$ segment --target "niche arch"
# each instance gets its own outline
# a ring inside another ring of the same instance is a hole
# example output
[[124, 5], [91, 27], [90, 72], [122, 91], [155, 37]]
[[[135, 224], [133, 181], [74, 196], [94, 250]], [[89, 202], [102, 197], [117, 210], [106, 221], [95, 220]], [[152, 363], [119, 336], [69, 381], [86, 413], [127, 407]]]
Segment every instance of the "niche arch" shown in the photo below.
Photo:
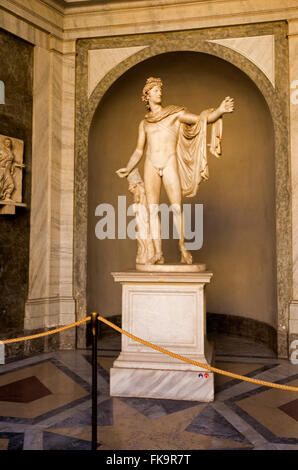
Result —
[[[88, 137], [93, 117], [105, 94], [109, 89], [124, 73], [147, 59], [163, 54], [174, 52], [197, 52], [211, 55], [227, 61], [238, 68], [250, 78], [262, 94], [269, 108], [274, 128], [275, 160], [276, 224], [276, 241], [277, 313], [276, 328], [279, 334], [279, 354], [283, 355], [285, 334], [284, 327], [287, 321], [287, 312], [291, 289], [290, 224], [289, 201], [290, 203], [288, 166], [287, 95], [286, 84], [277, 77], [275, 89], [261, 70], [249, 60], [238, 53], [219, 44], [209, 42], [201, 37], [196, 40], [183, 38], [182, 31], [179, 36], [169, 33], [163, 37], [159, 36], [158, 41], [151, 40], [152, 44], [121, 62], [110, 71], [97, 85], [88, 99], [86, 94], [88, 59], [88, 49], [97, 48], [101, 40], [83, 40], [78, 43], [78, 55], [81, 59], [80, 64], [77, 68], [77, 81], [79, 88], [76, 110], [76, 158], [75, 191], [74, 278], [75, 294], [78, 306], [78, 320], [87, 314], [86, 291], [87, 261], [87, 211]], [[276, 63], [276, 69], [281, 68], [285, 73], [285, 63]], [[149, 38], [143, 36], [142, 40], [144, 45]], [[83, 344], [84, 340], [82, 334], [79, 343]]]

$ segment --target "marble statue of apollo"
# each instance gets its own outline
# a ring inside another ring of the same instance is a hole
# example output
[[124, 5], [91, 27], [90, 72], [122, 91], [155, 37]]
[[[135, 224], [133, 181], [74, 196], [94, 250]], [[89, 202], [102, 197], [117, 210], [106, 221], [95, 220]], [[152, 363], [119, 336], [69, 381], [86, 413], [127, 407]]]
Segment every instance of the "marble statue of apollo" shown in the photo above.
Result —
[[181, 263], [192, 264], [192, 255], [185, 249], [182, 203], [182, 196], [193, 197], [197, 192], [200, 182], [208, 179], [207, 150], [207, 124], [212, 123], [211, 143], [209, 145], [210, 152], [218, 158], [221, 154], [222, 116], [226, 113], [231, 113], [234, 109], [234, 100], [227, 96], [217, 109], [206, 109], [199, 115], [188, 112], [184, 107], [171, 105], [162, 107], [162, 79], [151, 77], [146, 80], [142, 98], [146, 105], [148, 112], [140, 123], [136, 148], [129, 160], [127, 166], [116, 171], [119, 177], [128, 177], [136, 167], [145, 152], [144, 176], [144, 185], [149, 211], [150, 231], [154, 247], [154, 254], [147, 264], [164, 264], [161, 240], [161, 231], [159, 213], [159, 205], [161, 186], [163, 184], [173, 210], [174, 223], [179, 237], [179, 247], [181, 254]]

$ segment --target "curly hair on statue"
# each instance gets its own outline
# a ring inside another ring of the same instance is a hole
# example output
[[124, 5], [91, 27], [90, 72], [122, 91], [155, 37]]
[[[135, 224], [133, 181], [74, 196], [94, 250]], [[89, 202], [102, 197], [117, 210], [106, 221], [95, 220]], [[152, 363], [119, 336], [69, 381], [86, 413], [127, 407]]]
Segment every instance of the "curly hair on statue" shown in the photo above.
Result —
[[148, 95], [148, 92], [155, 86], [159, 86], [161, 89], [163, 85], [161, 78], [149, 77], [146, 81], [146, 83], [143, 89], [142, 100], [145, 103], [147, 110], [150, 110]]

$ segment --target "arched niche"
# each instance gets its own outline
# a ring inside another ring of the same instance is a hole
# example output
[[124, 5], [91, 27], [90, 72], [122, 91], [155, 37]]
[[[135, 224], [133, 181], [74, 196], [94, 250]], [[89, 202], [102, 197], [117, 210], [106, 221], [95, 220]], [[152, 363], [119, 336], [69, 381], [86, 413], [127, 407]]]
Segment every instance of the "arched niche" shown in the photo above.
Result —
[[[163, 59], [173, 54], [185, 54], [185, 58], [191, 54], [198, 53], [208, 58], [210, 65], [221, 61], [230, 64], [232, 68], [246, 78], [246, 83], [251, 82], [251, 87], [259, 97], [262, 103], [264, 115], [260, 114], [261, 108], [257, 108], [254, 116], [248, 98], [247, 103], [250, 119], [264, 121], [265, 115], [267, 116], [267, 145], [273, 144], [271, 150], [271, 160], [267, 169], [272, 177], [268, 189], [271, 194], [271, 203], [262, 207], [264, 219], [268, 219], [267, 230], [270, 226], [271, 239], [266, 252], [259, 247], [254, 256], [255, 260], [259, 256], [260, 261], [257, 278], [259, 293], [262, 289], [259, 285], [262, 281], [262, 266], [266, 265], [267, 272], [271, 271], [271, 278], [268, 282], [271, 286], [271, 293], [266, 291], [264, 295], [267, 300], [259, 305], [259, 315], [254, 315], [254, 319], [262, 321], [262, 307], [271, 304], [270, 318], [264, 314], [263, 320], [276, 329], [284, 320], [291, 287], [290, 273], [289, 234], [290, 227], [289, 222], [288, 164], [287, 145], [287, 121], [286, 108], [284, 102], [281, 98], [285, 94], [285, 90], [281, 87], [277, 76], [276, 89], [272, 85], [266, 76], [251, 62], [239, 54], [220, 45], [204, 41], [189, 45], [184, 41], [182, 46], [181, 40], [172, 38], [172, 41], [159, 42], [138, 52], [122, 62], [111, 70], [98, 84], [89, 99], [82, 100], [77, 108], [77, 133], [76, 188], [76, 204], [75, 259], [76, 263], [80, 260], [80, 268], [75, 263], [75, 282], [80, 314], [87, 311], [87, 276], [88, 230], [87, 225], [88, 215], [87, 210], [88, 202], [88, 159], [89, 133], [94, 131], [94, 119], [114, 93], [121, 95], [121, 82], [129, 85], [129, 79], [135, 74], [141, 73], [141, 67], [163, 54]], [[133, 108], [130, 107], [128, 114], [123, 111], [123, 121], [122, 130], [127, 129], [126, 124], [131, 122], [135, 135], [130, 137], [127, 148], [123, 151], [123, 157], [113, 166], [106, 168], [109, 175], [113, 174], [114, 169], [124, 165], [133, 149], [133, 141], [136, 137], [137, 122], [141, 115], [142, 104], [140, 103]], [[230, 265], [231, 297], [233, 289], [236, 297], [242, 294], [236, 279], [242, 284], [247, 284], [247, 298], [258, 298], [259, 294], [254, 289], [252, 270], [248, 283], [243, 268], [244, 259], [242, 261], [242, 269], [234, 265], [234, 270]], [[179, 91], [182, 101], [177, 100], [177, 82], [171, 88], [169, 79], [165, 93], [166, 104], [174, 103], [187, 105], [193, 112], [198, 112], [203, 109], [210, 106], [207, 102], [203, 104], [206, 94], [201, 95], [202, 106], [193, 108], [191, 96], [182, 95], [183, 85]], [[210, 161], [210, 180], [202, 190], [200, 189], [197, 202], [201, 202], [200, 197], [202, 192], [208, 203], [208, 192], [212, 191], [212, 187], [224, 193], [227, 188], [220, 189], [220, 184], [217, 178], [219, 163]], [[90, 286], [90, 279], [98, 277], [99, 285], [101, 275], [107, 276], [109, 269], [115, 270], [115, 266], [107, 266], [106, 260], [101, 256], [101, 261], [97, 258], [97, 268], [92, 267], [88, 282]], [[116, 178], [114, 184], [110, 180], [111, 176], [98, 180], [98, 185], [103, 191], [106, 183], [107, 191], [113, 184], [118, 187], [121, 194], [125, 194], [126, 188]], [[102, 295], [98, 297], [98, 309], [89, 296], [89, 307], [98, 310], [103, 309], [103, 314], [108, 315], [116, 313], [114, 305], [109, 312]], [[236, 147], [231, 148], [232, 131], [231, 120], [225, 124], [229, 136], [230, 142], [223, 140], [227, 153], [232, 152], [235, 158]], [[119, 294], [116, 290], [108, 289], [105, 284], [102, 294], [113, 300]], [[129, 240], [121, 240], [127, 247], [124, 252], [132, 257], [134, 241]], [[207, 221], [209, 234], [215, 233], [218, 227], [211, 219]], [[233, 222], [233, 215], [225, 210], [221, 223]], [[76, 75], [82, 86], [84, 81], [84, 63]], [[237, 190], [236, 179], [229, 188], [235, 200]], [[121, 147], [125, 141], [114, 134], [117, 146]], [[258, 217], [261, 222], [261, 212], [255, 220], [251, 219], [248, 225], [258, 225]], [[224, 287], [214, 283], [218, 295], [225, 291]], [[222, 168], [231, 164], [231, 159], [227, 163], [224, 156], [220, 164]], [[86, 63], [86, 43], [83, 43], [81, 51]], [[219, 237], [219, 243], [227, 243], [228, 237], [227, 232], [224, 237]], [[238, 141], [239, 153], [243, 155], [243, 146], [245, 142]], [[240, 315], [250, 317], [250, 312], [246, 313], [244, 303]], [[250, 144], [258, 136], [252, 131], [249, 140]], [[112, 254], [112, 240], [107, 241], [110, 245], [105, 247], [104, 251], [110, 250]], [[141, 85], [135, 92], [135, 103], [139, 98]], [[259, 180], [260, 202], [262, 198], [262, 178]], [[229, 273], [222, 273], [217, 276], [227, 277], [225, 282], [229, 283]], [[92, 217], [92, 203], [89, 199], [89, 218]], [[267, 161], [260, 174], [269, 176], [265, 169]], [[220, 72], [213, 71], [213, 77], [220, 78]], [[258, 173], [254, 175], [250, 166], [251, 179], [256, 178]], [[229, 255], [227, 250], [224, 256], [225, 249], [222, 249], [222, 258]], [[184, 89], [187, 94], [192, 89], [185, 85]], [[213, 259], [211, 270], [216, 271], [215, 263]], [[245, 235], [245, 224], [241, 223], [241, 229]], [[234, 125], [241, 127], [240, 121], [235, 120]], [[230, 233], [234, 236], [238, 229], [234, 228]], [[93, 254], [89, 255], [89, 267], [90, 265]], [[232, 246], [237, 245], [237, 240], [233, 240]], [[118, 270], [125, 269], [125, 266], [118, 266]], [[99, 199], [97, 203], [110, 201]], [[220, 170], [221, 176], [224, 176], [224, 170]], [[216, 206], [212, 205], [212, 211], [216, 210]], [[246, 264], [250, 261], [247, 255]], [[197, 262], [204, 260], [195, 258]], [[248, 302], [247, 310], [251, 309]], [[132, 102], [127, 98], [127, 104]], [[186, 77], [179, 83], [185, 82]], [[144, 79], [148, 74], [149, 68], [145, 75]], [[221, 311], [211, 313], [225, 313]], [[122, 106], [125, 108], [125, 99]], [[250, 183], [247, 180], [244, 186]], [[114, 253], [117, 251], [114, 244]], [[255, 131], [260, 126], [256, 125]], [[262, 243], [265, 249], [266, 243]], [[204, 254], [204, 246], [201, 253]], [[214, 99], [217, 95], [215, 90]], [[206, 189], [208, 184], [210, 190]], [[210, 292], [211, 300], [213, 294]], [[96, 175], [92, 170], [91, 174]], [[111, 202], [115, 203], [112, 197]], [[262, 235], [258, 234], [257, 239]], [[245, 239], [242, 248], [244, 249]], [[214, 106], [214, 101], [210, 104]]]

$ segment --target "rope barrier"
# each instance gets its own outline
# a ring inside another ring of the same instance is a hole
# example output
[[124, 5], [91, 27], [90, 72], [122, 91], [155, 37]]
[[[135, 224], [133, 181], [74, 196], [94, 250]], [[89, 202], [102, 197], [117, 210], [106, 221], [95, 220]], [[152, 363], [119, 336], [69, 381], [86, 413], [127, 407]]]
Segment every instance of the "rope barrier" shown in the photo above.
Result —
[[245, 381], [260, 385], [263, 385], [271, 388], [275, 388], [290, 391], [298, 392], [298, 387], [288, 386], [283, 385], [264, 381], [243, 376], [229, 372], [204, 364], [188, 359], [182, 356], [155, 345], [149, 342], [139, 338], [123, 330], [114, 324], [104, 318], [99, 316], [97, 319], [103, 322], [110, 326], [117, 331], [124, 334], [132, 339], [145, 345], [158, 351], [193, 365], [203, 368], [207, 370], [234, 378]]
[[60, 327], [56, 329], [45, 332], [18, 338], [10, 339], [2, 341], [3, 344], [9, 344], [17, 342], [24, 341], [37, 338], [54, 334], [79, 325], [91, 320], [91, 316], [90, 316], [71, 324], [64, 326]]
[[[265, 381], [260, 380], [225, 371], [184, 357], [178, 354], [174, 353], [135, 336], [127, 332], [103, 317], [98, 316], [97, 319], [122, 334], [144, 345], [177, 359], [196, 366], [210, 371], [216, 373], [240, 380], [277, 389], [298, 392], [298, 387], [289, 386]], [[57, 333], [84, 323], [91, 320], [91, 316], [90, 316], [76, 322], [50, 331], [28, 336], [12, 339], [2, 341], [2, 344], [9, 344], [32, 339]]]

